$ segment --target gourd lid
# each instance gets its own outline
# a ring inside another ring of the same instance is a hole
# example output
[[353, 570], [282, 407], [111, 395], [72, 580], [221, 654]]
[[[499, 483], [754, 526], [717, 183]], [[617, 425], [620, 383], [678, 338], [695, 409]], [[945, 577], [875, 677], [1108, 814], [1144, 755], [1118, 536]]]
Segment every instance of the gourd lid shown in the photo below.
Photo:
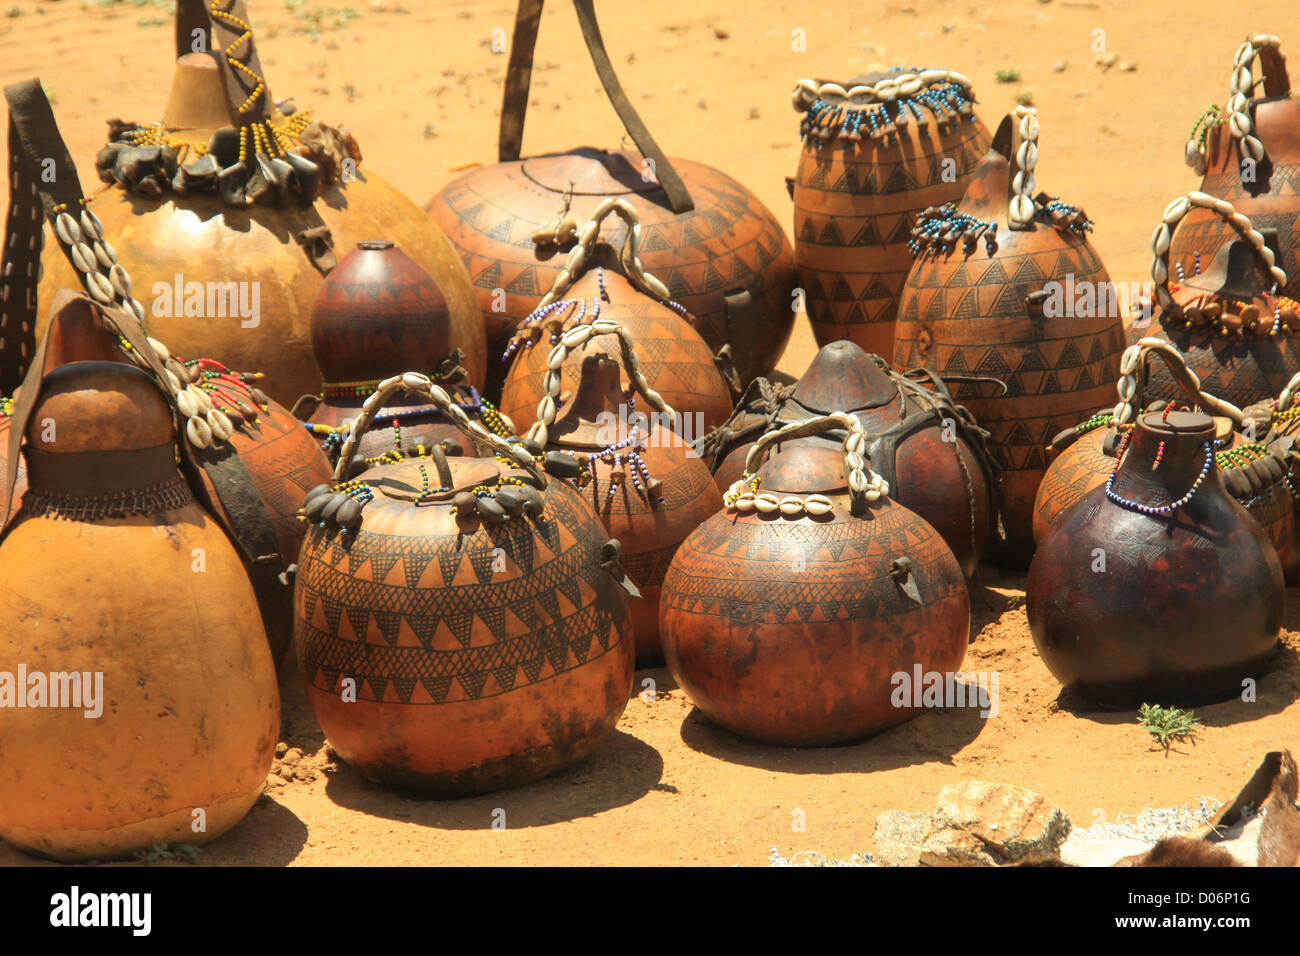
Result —
[[899, 392], [890, 376], [874, 358], [853, 342], [839, 341], [824, 346], [817, 354], [799, 381], [792, 395], [793, 400], [805, 408], [820, 414], [827, 414], [836, 411], [852, 411], [881, 406], [894, 399]]
[[1165, 416], [1163, 412], [1148, 412], [1140, 416], [1138, 421], [1145, 429], [1161, 434], [1210, 436], [1203, 433], [1214, 433], [1216, 429], [1214, 420], [1208, 415], [1201, 412], [1185, 411], [1174, 411]]
[[40, 394], [28, 422], [26, 434], [28, 446], [52, 453], [73, 453], [93, 451], [125, 451], [159, 447], [175, 439], [172, 411], [163, 393], [150, 376], [136, 367], [119, 362], [99, 361], [77, 361], [53, 369], [42, 378]]

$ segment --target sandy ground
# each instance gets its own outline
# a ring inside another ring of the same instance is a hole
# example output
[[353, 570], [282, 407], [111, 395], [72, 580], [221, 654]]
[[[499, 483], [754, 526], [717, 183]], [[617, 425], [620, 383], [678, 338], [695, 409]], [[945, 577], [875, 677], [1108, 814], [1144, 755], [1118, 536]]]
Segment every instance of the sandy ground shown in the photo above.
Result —
[[[1292, 590], [1283, 650], [1252, 704], [1236, 702], [1198, 710], [1207, 727], [1196, 745], [1155, 751], [1131, 713], [1090, 713], [1060, 691], [1034, 652], [1024, 618], [1022, 579], [989, 572], [973, 595], [972, 641], [965, 668], [1000, 672], [1001, 712], [987, 721], [968, 711], [936, 711], [855, 747], [803, 751], [751, 746], [708, 724], [661, 668], [637, 673], [657, 686], [658, 699], [632, 698], [614, 739], [582, 766], [524, 790], [450, 802], [416, 801], [386, 793], [332, 762], [293, 677], [285, 683], [285, 744], [305, 753], [291, 782], [273, 783], [245, 822], [201, 855], [207, 864], [764, 864], [773, 845], [785, 856], [802, 849], [840, 858], [871, 849], [872, 821], [885, 809], [930, 811], [942, 786], [970, 778], [1014, 782], [1055, 799], [1081, 827], [1153, 806], [1193, 805], [1202, 795], [1230, 801], [1267, 750], [1300, 745], [1300, 594]], [[1284, 33], [1294, 18], [1294, 0], [1258, 0], [1249, 4], [1084, 2], [924, 3], [674, 0], [606, 0], [598, 5], [606, 41], [628, 92], [667, 152], [712, 163], [746, 184], [788, 224], [792, 212], [782, 179], [793, 172], [798, 149], [797, 118], [788, 101], [795, 78], [846, 79], [879, 63], [953, 67], [972, 77], [987, 124], [1030, 91], [1042, 122], [1039, 186], [1085, 207], [1098, 224], [1093, 238], [1116, 281], [1141, 281], [1148, 274], [1150, 233], [1168, 199], [1197, 185], [1181, 159], [1186, 133], [1207, 105], [1227, 97], [1231, 56], [1249, 30]], [[423, 202], [467, 163], [494, 161], [504, 55], [492, 52], [493, 30], [510, 31], [514, 8], [507, 2], [431, 0], [255, 2], [250, 5], [272, 91], [356, 131], [371, 167]], [[8, 0], [0, 6], [0, 82], [41, 75], [88, 191], [97, 187], [92, 164], [108, 118], [157, 119], [169, 77], [171, 29], [164, 5], [150, 1]], [[553, 1], [543, 20], [524, 152], [617, 143], [621, 132], [588, 62], [570, 6]], [[780, 368], [797, 376], [812, 356], [812, 336], [802, 318]], [[1094, 65], [1099, 29], [1107, 48], [1136, 69]], [[0, 865], [33, 862], [0, 844]], [[996, 71], [1019, 69], [1019, 82], [999, 84]], [[804, 30], [806, 51], [791, 49], [794, 30]]]

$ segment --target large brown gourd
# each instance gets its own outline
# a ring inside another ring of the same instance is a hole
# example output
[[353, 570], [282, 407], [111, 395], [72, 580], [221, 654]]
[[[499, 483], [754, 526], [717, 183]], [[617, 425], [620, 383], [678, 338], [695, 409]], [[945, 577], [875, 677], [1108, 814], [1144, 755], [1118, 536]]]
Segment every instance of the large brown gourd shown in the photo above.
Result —
[[[963, 575], [951, 551], [930, 524], [887, 497], [888, 485], [872, 472], [863, 451], [866, 437], [856, 417], [838, 413], [797, 422], [766, 433], [749, 453], [745, 477], [728, 491], [728, 508], [710, 518], [681, 544], [664, 581], [660, 623], [666, 661], [676, 680], [709, 719], [742, 736], [778, 746], [822, 746], [850, 741], [904, 722], [920, 712], [908, 699], [898, 702], [896, 673], [954, 673], [962, 662], [968, 638], [969, 600]], [[783, 468], [781, 451], [759, 471], [763, 456], [773, 444], [830, 429], [846, 430], [842, 451], [846, 483], [826, 494], [808, 494], [798, 463]]]
[[1040, 657], [1059, 682], [1097, 704], [1129, 708], [1145, 703], [1186, 706], [1239, 698], [1247, 681], [1257, 679], [1274, 651], [1282, 622], [1284, 589], [1281, 565], [1264, 531], [1226, 491], [1213, 457], [1214, 423], [1202, 412], [1161, 412], [1139, 415], [1121, 453], [1121, 462], [1110, 483], [1089, 492], [1050, 528], [1033, 558], [1026, 589], [1028, 622]]
[[899, 298], [913, 259], [909, 245], [916, 216], [927, 207], [959, 201], [989, 145], [989, 134], [972, 109], [974, 94], [966, 77], [948, 70], [909, 70], [897, 66], [891, 72], [863, 75], [845, 84], [800, 79], [793, 95], [794, 108], [803, 114], [800, 131], [803, 144], [791, 190], [794, 207], [794, 256], [799, 283], [806, 296], [806, 309], [818, 345], [849, 339], [869, 353], [892, 355]]
[[[902, 293], [893, 362], [899, 368], [925, 367], [950, 384], [954, 400], [967, 407], [989, 434], [988, 449], [1000, 471], [1001, 521], [1005, 540], [996, 557], [1005, 563], [1024, 566], [1033, 552], [1032, 519], [1034, 498], [1047, 463], [1045, 451], [1052, 437], [1106, 403], [1124, 345], [1124, 334], [1109, 275], [1085, 236], [1091, 224], [1082, 211], [1041, 194], [1032, 198], [1038, 154], [1038, 119], [1034, 109], [1020, 106], [1000, 124], [992, 146], [958, 207], [931, 210], [919, 220], [915, 235], [918, 257]], [[974, 375], [1002, 379], [1006, 389], [962, 379]]]
[[469, 171], [446, 185], [427, 208], [465, 260], [486, 324], [493, 381], [501, 381], [506, 365], [498, 360], [519, 323], [535, 310], [560, 273], [578, 228], [606, 197], [622, 197], [640, 216], [644, 268], [663, 278], [671, 296], [687, 309], [697, 330], [715, 354], [727, 346], [741, 383], [773, 369], [792, 331], [792, 251], [778, 221], [748, 189], [727, 175], [701, 163], [665, 157], [621, 88], [603, 44], [591, 0], [574, 0], [585, 41], [606, 92], [640, 153], [584, 148], [520, 159], [535, 42], [543, 7], [542, 0], [520, 0], [502, 109], [498, 164]]
[[[591, 326], [579, 326], [552, 349], [552, 361], [560, 361], [597, 335], [617, 335], [632, 386], [625, 391], [620, 385], [620, 363], [601, 353], [583, 359], [579, 383], [572, 399], [562, 408], [557, 404], [561, 376], [552, 376], [543, 415], [527, 436], [542, 450], [564, 451], [577, 457], [581, 471], [572, 479], [595, 510], [606, 530], [621, 543], [623, 566], [642, 594], [631, 606], [638, 660], [649, 661], [660, 659], [659, 608], [661, 587], [670, 563], [682, 540], [722, 507], [722, 500], [705, 463], [677, 431], [678, 414], [649, 384], [642, 373], [631, 334], [611, 320], [598, 318]], [[636, 408], [637, 397], [645, 404]]]
[[[99, 311], [83, 297], [64, 301], [23, 385], [8, 448], [14, 455], [25, 438], [29, 487], [0, 544], [6, 574], [0, 593], [0, 739], [0, 836], [21, 849], [66, 861], [115, 859], [157, 844], [206, 844], [238, 823], [260, 795], [271, 763], [279, 725], [279, 701], [273, 664], [252, 587], [220, 523], [197, 503], [193, 486], [177, 467], [178, 441], [166, 395], [146, 372], [116, 360], [100, 329]], [[13, 488], [14, 461], [10, 461], [3, 495], [7, 505]]]
[[[386, 380], [370, 398], [346, 444], [335, 482], [308, 495], [303, 514], [314, 524], [305, 543], [296, 582], [296, 649], [309, 704], [335, 751], [368, 777], [398, 788], [445, 793], [483, 792], [533, 781], [585, 758], [611, 732], [631, 693], [634, 647], [615, 542], [611, 542], [579, 492], [563, 481], [547, 480], [530, 453], [471, 422], [442, 389], [417, 372]], [[446, 457], [436, 448], [427, 458], [380, 466], [344, 483], [343, 467], [369, 420], [403, 386], [436, 404], [492, 457]]]
[[[311, 120], [308, 110], [286, 114], [274, 105], [254, 45], [243, 0], [210, 5], [202, 0], [181, 0], [177, 5], [177, 62], [162, 122], [120, 123], [110, 129], [110, 142], [97, 159], [101, 179], [112, 184], [95, 196], [95, 208], [122, 259], [135, 264], [136, 294], [152, 333], [183, 354], [216, 354], [232, 368], [268, 371], [268, 394], [287, 405], [319, 385], [310, 339], [310, 308], [321, 278], [335, 265], [334, 249], [346, 250], [377, 236], [395, 241], [432, 275], [447, 299], [453, 345], [463, 350], [470, 384], [482, 385], [485, 359], [482, 321], [464, 267], [444, 235], [412, 201], [360, 163], [360, 149], [349, 133]], [[77, 284], [79, 278], [55, 250], [46, 250], [42, 296]]]
[[[926, 384], [892, 371], [883, 359], [866, 353], [852, 342], [842, 341], [823, 346], [794, 387], [774, 386], [765, 380], [753, 383], [728, 424], [710, 436], [706, 451], [714, 457], [714, 479], [723, 490], [742, 475], [749, 450], [765, 429], [838, 411], [848, 411], [862, 422], [873, 467], [889, 483], [892, 499], [918, 514], [942, 534], [968, 578], [973, 575], [987, 547], [996, 514], [996, 478], [984, 444], [985, 435], [962, 407], [954, 405], [943, 381], [931, 376]], [[843, 484], [837, 434], [808, 436], [785, 444], [783, 461], [795, 461], [794, 447], [798, 447], [805, 488], [822, 492]]]

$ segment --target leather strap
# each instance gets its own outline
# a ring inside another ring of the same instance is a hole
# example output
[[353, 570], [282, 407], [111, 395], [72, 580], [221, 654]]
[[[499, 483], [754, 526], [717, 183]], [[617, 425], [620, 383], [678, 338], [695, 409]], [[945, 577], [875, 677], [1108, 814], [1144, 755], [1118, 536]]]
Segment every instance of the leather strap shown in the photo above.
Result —
[[[695, 208], [686, 186], [641, 119], [621, 85], [605, 47], [596, 17], [593, 0], [574, 0], [574, 5], [589, 54], [608, 97], [624, 126], [642, 154], [652, 162], [654, 177], [667, 196], [671, 210], [678, 215]], [[499, 162], [512, 162], [520, 159], [535, 47], [544, 0], [520, 0], [518, 8], [505, 86], [499, 137]]]
[[45, 217], [53, 219], [55, 207], [64, 204], [74, 216], [79, 212], [82, 195], [77, 172], [57, 127], [38, 78], [4, 88], [9, 107], [10, 202], [0, 277], [0, 391], [11, 395], [24, 378], [36, 346], [37, 296]]

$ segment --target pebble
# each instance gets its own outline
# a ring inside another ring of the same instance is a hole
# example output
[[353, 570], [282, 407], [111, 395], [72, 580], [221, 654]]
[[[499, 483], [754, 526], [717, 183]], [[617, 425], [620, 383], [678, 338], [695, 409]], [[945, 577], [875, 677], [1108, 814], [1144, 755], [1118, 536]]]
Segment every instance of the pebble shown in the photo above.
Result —
[[727, 39], [730, 35], [729, 29], [724, 24], [717, 24], [712, 27], [714, 36], [718, 39]]
[[1093, 62], [1104, 69], [1108, 69], [1116, 64], [1119, 58], [1117, 53], [1113, 52], [1098, 53]]
[[1053, 64], [1052, 69], [1055, 72], [1059, 73], [1065, 71], [1068, 65], [1067, 61], [1061, 60]]
[[276, 745], [275, 752], [276, 757], [283, 757], [288, 748], [287, 744], [282, 741]]
[[302, 758], [302, 751], [297, 748], [289, 748], [281, 758], [281, 762], [291, 766], [298, 763]]
[[1137, 69], [1137, 65], [1131, 61], [1121, 60], [1118, 65], [1121, 70], [1125, 72], [1135, 72]]

